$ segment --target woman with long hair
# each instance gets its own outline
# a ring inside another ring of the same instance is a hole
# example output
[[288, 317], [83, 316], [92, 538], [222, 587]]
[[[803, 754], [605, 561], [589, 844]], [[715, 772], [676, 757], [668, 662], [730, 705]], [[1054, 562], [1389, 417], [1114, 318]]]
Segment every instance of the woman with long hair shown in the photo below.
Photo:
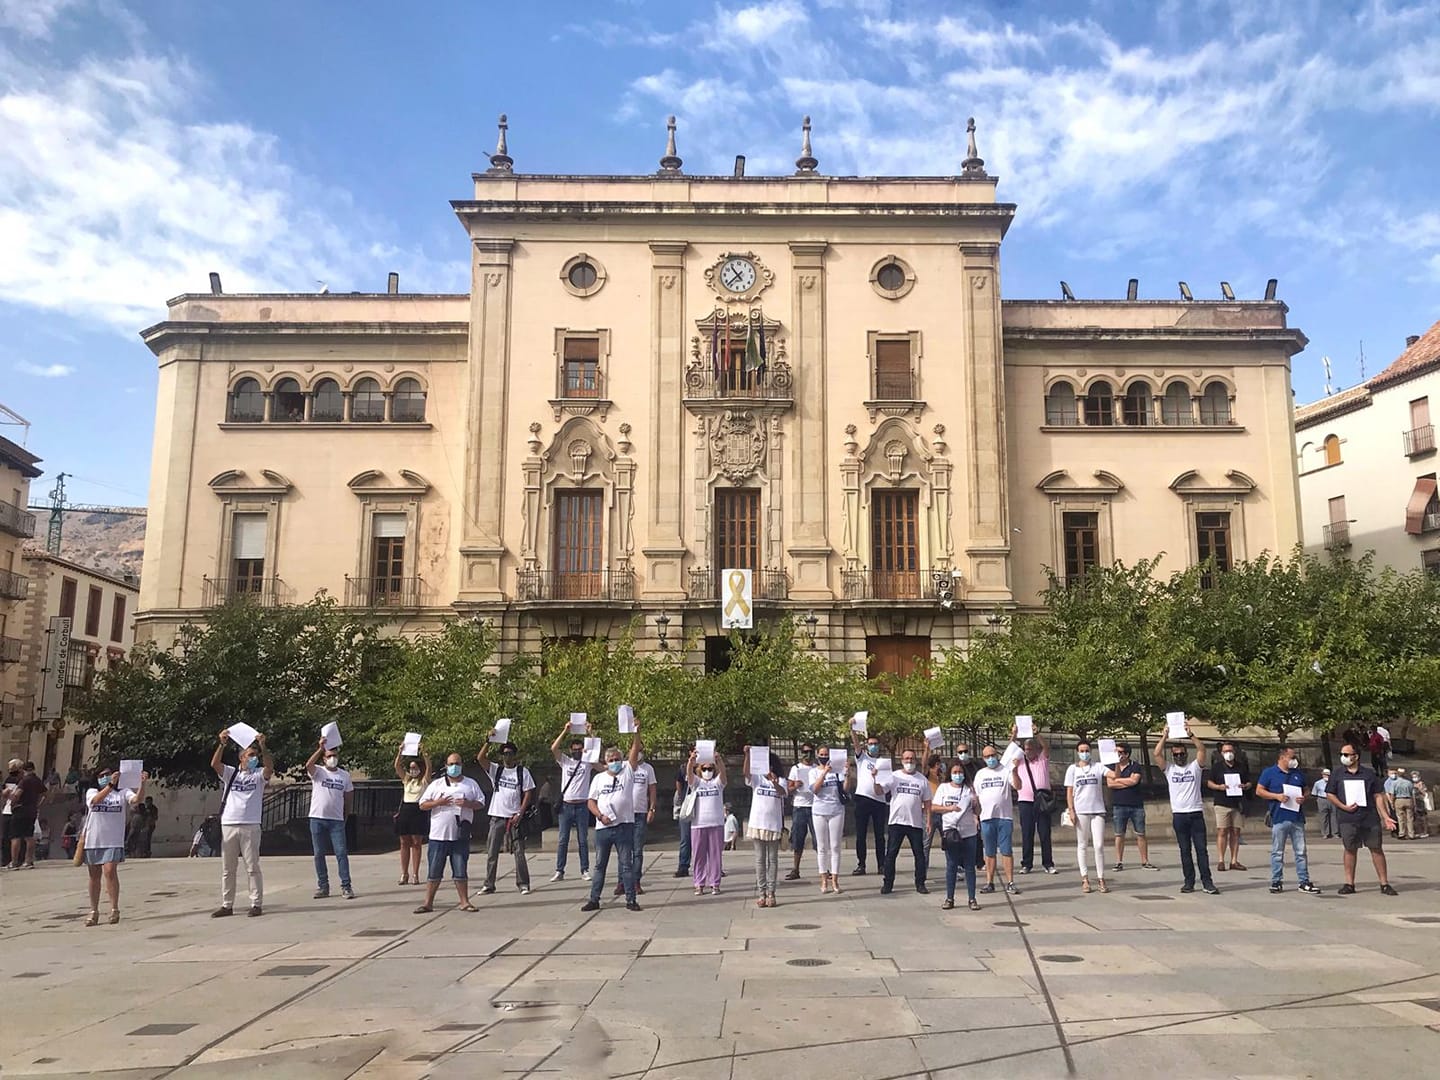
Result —
[[419, 876], [421, 851], [429, 832], [429, 813], [420, 808], [420, 797], [431, 782], [432, 774], [429, 756], [422, 751], [419, 757], [404, 758], [403, 743], [394, 760], [394, 771], [403, 784], [402, 799], [396, 817], [396, 830], [400, 843], [401, 885], [422, 883]]
[[970, 910], [980, 910], [976, 897], [976, 874], [979, 857], [979, 831], [978, 804], [966, 765], [957, 758], [951, 761], [946, 772], [950, 778], [937, 786], [932, 805], [934, 810], [940, 813], [941, 844], [946, 858], [946, 897], [942, 905], [943, 911], [954, 908], [954, 896], [959, 871], [963, 868]]
[[88, 869], [90, 910], [84, 926], [96, 926], [99, 921], [99, 899], [103, 879], [110, 904], [109, 924], [120, 922], [118, 865], [125, 860], [126, 821], [129, 811], [142, 801], [148, 774], [142, 772], [139, 786], [136, 790], [121, 789], [119, 768], [105, 768], [98, 774], [95, 787], [88, 790], [84, 798], [87, 814], [82, 834], [83, 846], [78, 855]]

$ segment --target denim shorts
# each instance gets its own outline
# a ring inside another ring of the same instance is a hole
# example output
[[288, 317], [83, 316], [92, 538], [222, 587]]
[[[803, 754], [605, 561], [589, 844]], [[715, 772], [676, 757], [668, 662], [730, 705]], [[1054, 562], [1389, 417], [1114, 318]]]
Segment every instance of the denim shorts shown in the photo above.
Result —
[[427, 850], [428, 881], [442, 881], [446, 862], [450, 865], [452, 880], [459, 881], [467, 880], [469, 849], [469, 841], [465, 838], [453, 840], [429, 840]]
[[1137, 836], [1145, 836], [1146, 830], [1145, 806], [1112, 806], [1114, 833], [1118, 836], [1124, 836], [1126, 823], [1129, 822]]
[[996, 855], [1011, 856], [1012, 850], [1013, 819], [1005, 818], [981, 820], [980, 824], [984, 855], [988, 858]]

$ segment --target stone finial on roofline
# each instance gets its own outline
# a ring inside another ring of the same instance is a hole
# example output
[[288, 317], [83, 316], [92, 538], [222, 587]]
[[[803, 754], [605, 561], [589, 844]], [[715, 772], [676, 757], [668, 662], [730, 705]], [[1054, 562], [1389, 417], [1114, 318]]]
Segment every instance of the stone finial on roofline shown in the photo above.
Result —
[[967, 156], [962, 163], [962, 178], [989, 178], [984, 169], [984, 161], [979, 157], [975, 136], [976, 126], [975, 121], [972, 116], [967, 122]]
[[513, 159], [508, 155], [507, 140], [508, 123], [506, 114], [502, 113], [498, 119], [498, 134], [496, 150], [489, 158], [491, 168], [487, 171], [492, 174], [513, 172]]
[[813, 156], [811, 144], [811, 118], [807, 114], [803, 117], [802, 130], [802, 147], [800, 157], [796, 159], [797, 175], [815, 175], [818, 165], [817, 159]]
[[667, 138], [665, 154], [659, 160], [661, 174], [679, 174], [683, 163], [682, 159], [677, 155], [676, 136], [676, 118], [673, 114], [667, 117]]

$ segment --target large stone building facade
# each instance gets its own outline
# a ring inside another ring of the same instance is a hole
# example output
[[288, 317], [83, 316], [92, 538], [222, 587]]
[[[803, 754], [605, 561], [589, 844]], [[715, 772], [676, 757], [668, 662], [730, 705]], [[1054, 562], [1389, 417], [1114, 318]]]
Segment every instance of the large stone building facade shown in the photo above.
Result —
[[30, 582], [26, 572], [23, 547], [36, 534], [36, 516], [27, 510], [30, 482], [41, 475], [40, 458], [7, 438], [0, 437], [0, 757], [6, 760], [17, 755], [23, 746], [23, 733], [31, 711], [21, 693], [22, 674], [29, 649], [25, 636], [26, 602], [30, 595]]
[[821, 176], [807, 147], [793, 176], [688, 176], [671, 147], [656, 173], [631, 177], [518, 174], [502, 145], [454, 210], [468, 237], [471, 291], [450, 295], [378, 294], [254, 295], [183, 294], [143, 337], [159, 359], [160, 383], [139, 634], [167, 640], [181, 622], [238, 593], [272, 604], [306, 600], [320, 589], [353, 607], [380, 610], [404, 632], [421, 632], [458, 615], [494, 620], [506, 652], [539, 648], [545, 639], [616, 634], [636, 620], [648, 648], [710, 638], [690, 659], [717, 661], [727, 569], [751, 568], [757, 621], [788, 615], [828, 655], [895, 669], [991, 630], [1011, 610], [1036, 604], [1049, 566], [1071, 580], [1093, 565], [1166, 553], [1166, 569], [1289, 549], [1299, 538], [1289, 361], [1306, 344], [1279, 301], [1002, 301], [1000, 250], [1016, 206], [1001, 202], [973, 147], [960, 176], [863, 178]]

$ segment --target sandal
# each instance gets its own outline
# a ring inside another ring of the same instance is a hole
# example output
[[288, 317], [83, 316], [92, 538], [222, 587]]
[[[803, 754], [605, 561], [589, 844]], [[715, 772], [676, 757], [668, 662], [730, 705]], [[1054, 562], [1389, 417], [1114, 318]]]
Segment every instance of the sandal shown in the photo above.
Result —
[[1231, 870], [1240, 871], [1245, 871], [1249, 869], [1245, 866], [1232, 860], [1230, 867]]
[[398, 883], [398, 885], [403, 886], [409, 885], [411, 883], [409, 877], [405, 875]]
[[1092, 888], [1088, 876], [1082, 877], [1082, 892], [1088, 894], [1092, 892]]
[[756, 899], [756, 906], [759, 908], [765, 908], [768, 906], [766, 898], [763, 896]]
[[1099, 881], [1099, 889], [1101, 893], [1109, 893], [1110, 890], [1103, 876]]
[[84, 924], [87, 927], [98, 926], [99, 918], [98, 910], [92, 910], [86, 920]]
[[416, 907], [413, 912], [415, 914], [424, 914], [433, 912], [433, 906], [427, 904], [423, 904]]
[[118, 924], [120, 920], [120, 913], [118, 908], [111, 910], [108, 920], [109, 925], [113, 925]]
[[767, 897], [767, 902], [766, 907], [773, 908], [778, 905], [775, 897], [773, 894]]
[[458, 910], [468, 912], [477, 912], [480, 910], [476, 906], [468, 902], [458, 905]]

